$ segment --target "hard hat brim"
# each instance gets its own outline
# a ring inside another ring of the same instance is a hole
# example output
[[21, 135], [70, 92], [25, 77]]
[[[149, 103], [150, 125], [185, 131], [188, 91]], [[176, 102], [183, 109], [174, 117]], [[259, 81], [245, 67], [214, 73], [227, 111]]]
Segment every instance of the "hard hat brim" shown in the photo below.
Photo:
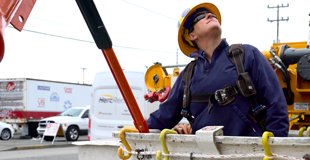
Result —
[[183, 20], [178, 31], [178, 40], [179, 46], [182, 52], [187, 56], [189, 56], [189, 54], [195, 51], [197, 51], [197, 48], [191, 46], [187, 44], [183, 37], [183, 33], [185, 28], [184, 29], [184, 24], [189, 16], [198, 9], [201, 8], [205, 8], [212, 12], [217, 18], [220, 25], [221, 25], [221, 16], [219, 11], [217, 7], [211, 3], [202, 3], [196, 6], [191, 9], [190, 10], [186, 15]]

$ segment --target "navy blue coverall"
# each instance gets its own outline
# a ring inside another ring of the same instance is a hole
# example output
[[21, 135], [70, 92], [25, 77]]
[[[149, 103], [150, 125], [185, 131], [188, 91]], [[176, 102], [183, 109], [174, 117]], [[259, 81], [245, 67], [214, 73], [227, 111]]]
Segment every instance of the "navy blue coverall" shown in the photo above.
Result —
[[[259, 103], [266, 106], [267, 110], [266, 121], [266, 130], [272, 132], [275, 136], [280, 137], [288, 136], [289, 125], [286, 100], [278, 79], [273, 69], [261, 52], [253, 46], [244, 44], [243, 46], [245, 55], [244, 69], [249, 75], [257, 91], [256, 97]], [[211, 112], [208, 114], [208, 103], [190, 103], [190, 108], [191, 112], [196, 119], [192, 126], [192, 132], [194, 135], [196, 131], [206, 126], [224, 126], [224, 136], [261, 136], [263, 132], [260, 127], [251, 120], [248, 116], [251, 107], [248, 99], [241, 94], [237, 94], [234, 101], [225, 106], [221, 106], [214, 102]], [[229, 60], [228, 55], [229, 45], [224, 38], [220, 44], [215, 50], [211, 59], [211, 64], [204, 56], [204, 51], [199, 50], [190, 54], [190, 57], [198, 57], [194, 74], [190, 82], [190, 93], [194, 94], [209, 93], [214, 93], [216, 90], [221, 89], [226, 85], [235, 85], [238, 75], [234, 64]], [[182, 76], [183, 72], [181, 72], [176, 81], [166, 101], [160, 104], [159, 109], [152, 113], [147, 121], [149, 129], [172, 129], [182, 118], [181, 114], [184, 82], [182, 80]]]

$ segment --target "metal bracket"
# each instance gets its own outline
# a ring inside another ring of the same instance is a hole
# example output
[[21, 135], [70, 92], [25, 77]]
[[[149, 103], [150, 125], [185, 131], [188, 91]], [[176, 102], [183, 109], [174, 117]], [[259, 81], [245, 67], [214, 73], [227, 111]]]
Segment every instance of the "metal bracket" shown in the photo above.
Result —
[[223, 130], [224, 126], [207, 126], [201, 129], [196, 132], [196, 141], [199, 148], [202, 153], [203, 154], [216, 155], [220, 155], [220, 153], [217, 147], [215, 140], [215, 136], [223, 136]]

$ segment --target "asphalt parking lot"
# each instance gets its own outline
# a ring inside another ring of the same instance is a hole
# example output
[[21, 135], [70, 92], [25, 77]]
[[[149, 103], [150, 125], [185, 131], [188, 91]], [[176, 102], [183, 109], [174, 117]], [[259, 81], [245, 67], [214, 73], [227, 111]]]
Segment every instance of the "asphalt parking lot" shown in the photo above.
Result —
[[[63, 147], [67, 147], [74, 146], [76, 145], [72, 145], [72, 142], [67, 142], [64, 137], [56, 137], [56, 138], [53, 145], [52, 142], [53, 141], [45, 141], [43, 140], [41, 144], [41, 138], [21, 139], [20, 140], [21, 135], [22, 137], [21, 130], [18, 130], [10, 140], [6, 141], [0, 140], [0, 151], [16, 150], [23, 149], [27, 149], [46, 148]], [[87, 135], [84, 135], [79, 137], [78, 141], [87, 141]]]

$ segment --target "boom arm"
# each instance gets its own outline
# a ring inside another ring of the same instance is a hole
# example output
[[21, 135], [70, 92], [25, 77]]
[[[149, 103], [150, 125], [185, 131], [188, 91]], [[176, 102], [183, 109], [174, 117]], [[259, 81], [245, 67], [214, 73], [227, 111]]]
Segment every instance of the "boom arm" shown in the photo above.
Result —
[[112, 47], [112, 43], [99, 14], [93, 0], [76, 0], [76, 1], [85, 20], [98, 48], [101, 49], [109, 66], [111, 71], [125, 101], [134, 121], [134, 126], [138, 129], [140, 133], [149, 133], [149, 130], [145, 120], [142, 115], [134, 96], [132, 92], [115, 54]]

